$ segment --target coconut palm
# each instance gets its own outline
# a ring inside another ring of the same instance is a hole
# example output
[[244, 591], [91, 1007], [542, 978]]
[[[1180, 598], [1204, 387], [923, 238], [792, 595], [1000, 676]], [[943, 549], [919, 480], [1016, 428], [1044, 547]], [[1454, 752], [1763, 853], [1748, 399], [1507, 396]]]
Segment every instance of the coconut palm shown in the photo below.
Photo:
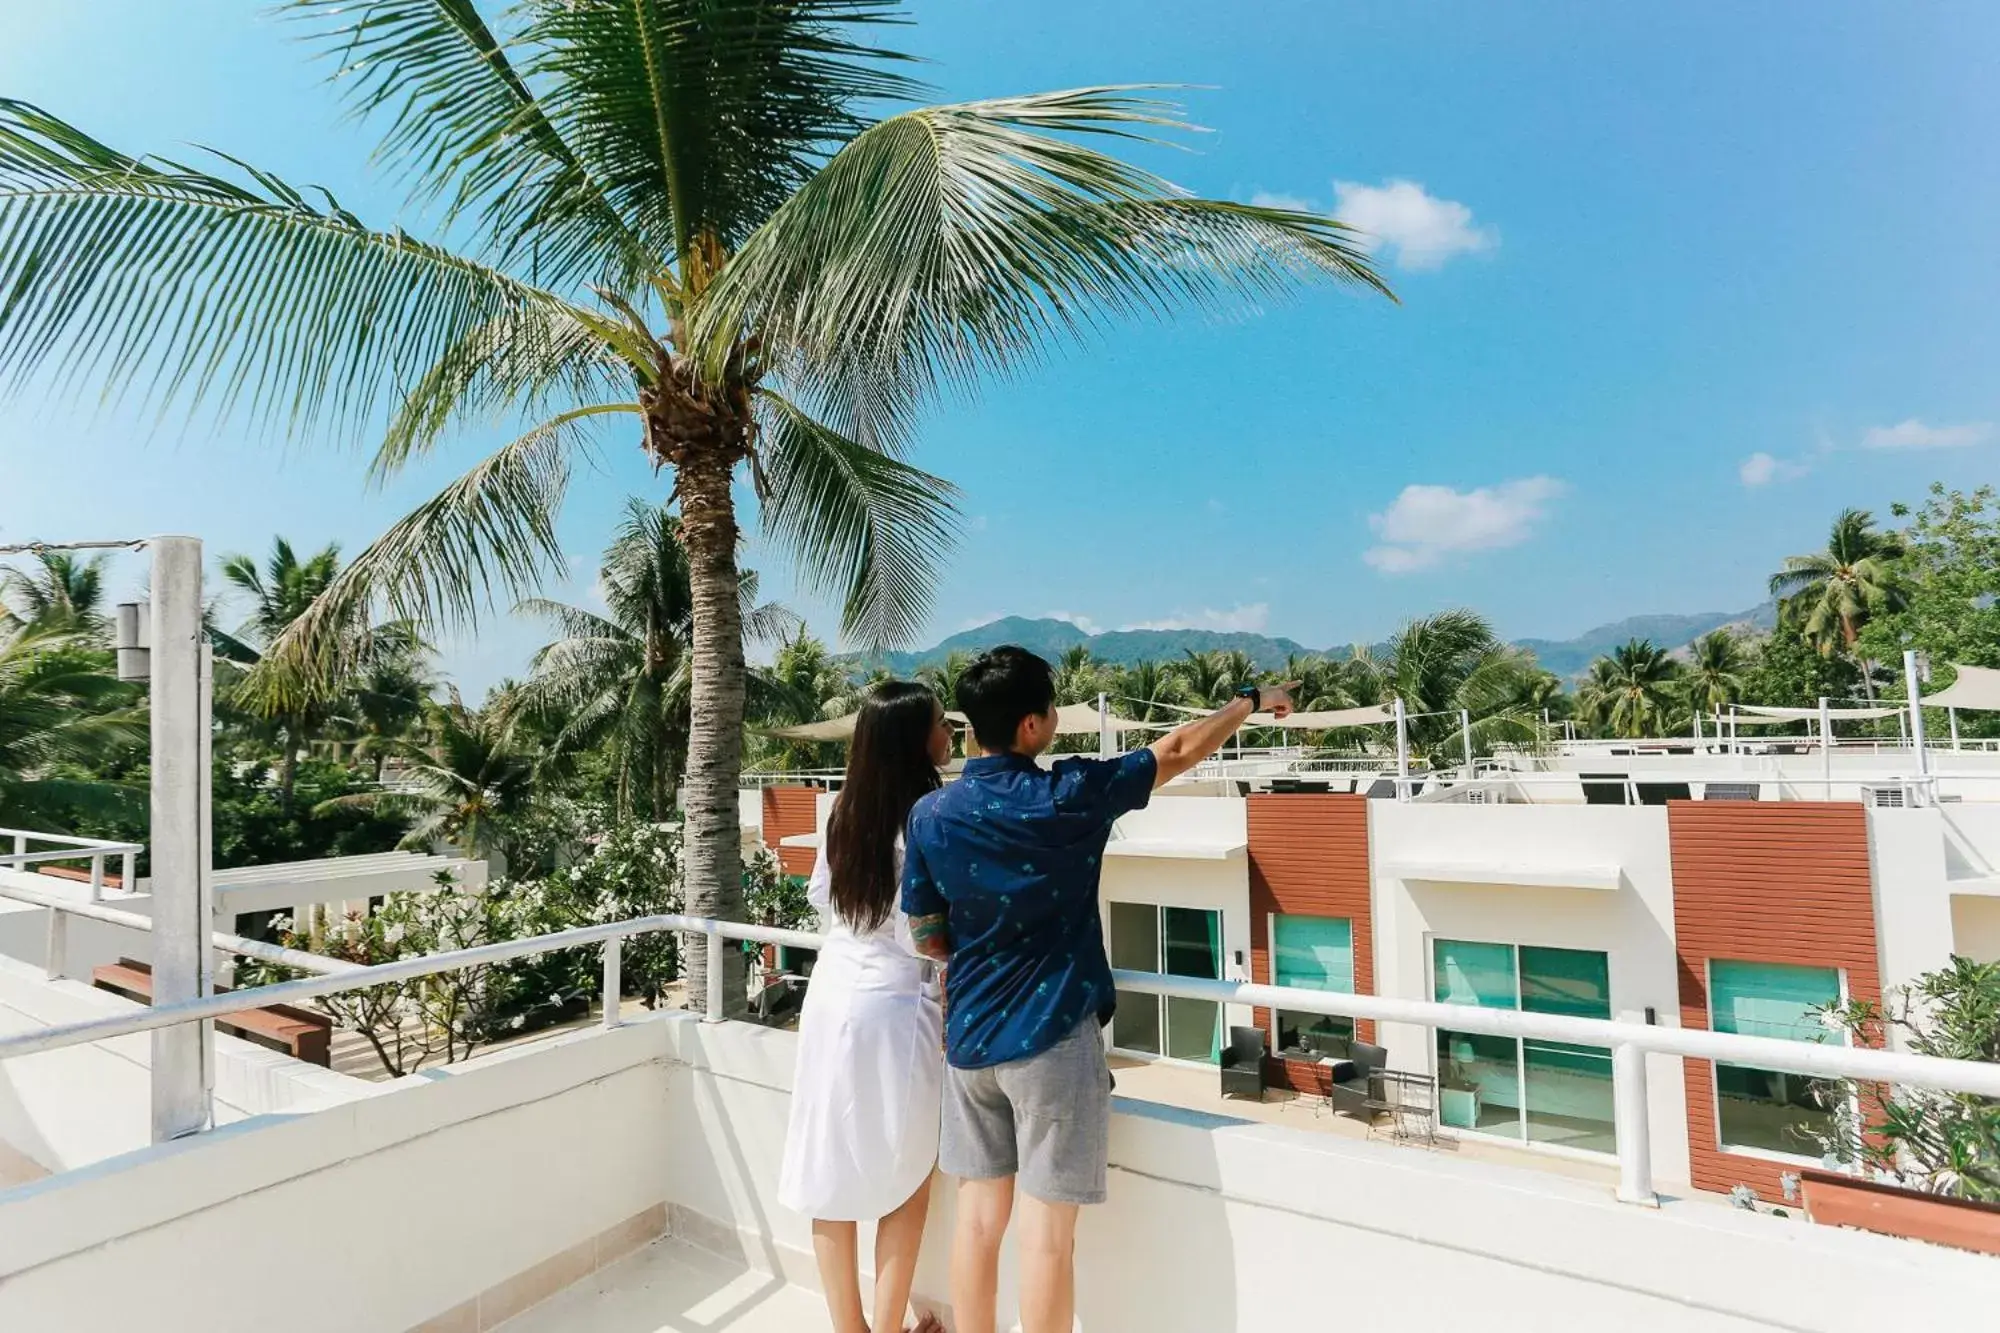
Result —
[[1690, 659], [1681, 674], [1689, 705], [1696, 713], [1711, 713], [1741, 700], [1745, 676], [1750, 667], [1749, 656], [1737, 635], [1725, 628], [1713, 631], [1696, 640], [1690, 647]]
[[1084, 703], [1095, 704], [1099, 694], [1108, 690], [1111, 683], [1110, 667], [1095, 658], [1085, 644], [1075, 644], [1061, 652], [1055, 665], [1056, 700], [1060, 704]]
[[1458, 759], [1464, 744], [1459, 714], [1469, 715], [1474, 748], [1486, 748], [1496, 742], [1532, 739], [1539, 712], [1534, 700], [1542, 673], [1531, 655], [1498, 640], [1489, 622], [1475, 612], [1460, 608], [1405, 622], [1380, 651], [1358, 644], [1341, 666], [1348, 696], [1357, 704], [1404, 701], [1411, 751], [1436, 763]]
[[386, 127], [380, 155], [436, 213], [458, 250], [368, 226], [335, 201], [226, 159], [214, 170], [122, 154], [37, 107], [0, 102], [0, 373], [17, 379], [59, 362], [68, 382], [119, 385], [164, 408], [237, 410], [270, 427], [341, 432], [388, 413], [373, 475], [392, 475], [465, 425], [513, 415], [538, 423], [391, 529], [354, 561], [281, 647], [298, 664], [327, 671], [385, 604], [424, 633], [533, 587], [561, 558], [553, 523], [573, 452], [602, 424], [621, 420], [679, 499], [694, 598], [685, 853], [690, 910], [729, 917], [741, 913], [737, 799], [744, 693], [734, 480], [746, 471], [768, 535], [794, 552], [809, 584], [842, 597], [847, 634], [868, 645], [906, 638], [919, 623], [955, 515], [948, 486], [900, 460], [926, 407], [1127, 314], [1242, 310], [1313, 279], [1386, 290], [1346, 226], [1305, 212], [1201, 199], [1093, 147], [1178, 133], [1179, 111], [1145, 90], [1105, 87], [898, 110], [922, 91], [870, 36], [898, 14], [889, 0], [524, 0], [490, 22], [474, 0], [291, 0], [329, 50], [354, 107]]
[[403, 847], [420, 849], [443, 842], [474, 856], [502, 859], [496, 873], [504, 874], [511, 822], [530, 811], [538, 791], [535, 757], [515, 744], [505, 720], [494, 710], [475, 710], [465, 705], [454, 687], [444, 701], [430, 703], [426, 710], [427, 738], [397, 741], [395, 748], [404, 770], [397, 788], [357, 793], [324, 801], [314, 808], [315, 816], [346, 808], [374, 809], [411, 818], [412, 826], [402, 841]]
[[91, 768], [117, 747], [144, 745], [147, 733], [144, 710], [131, 707], [134, 689], [115, 680], [87, 637], [71, 626], [44, 624], [0, 630], [0, 823], [17, 827], [55, 827], [70, 812], [129, 817], [144, 810], [143, 792], [119, 783], [67, 776], [66, 769]]
[[1898, 567], [1906, 549], [1899, 533], [1876, 530], [1871, 513], [1848, 507], [1834, 519], [1825, 550], [1787, 557], [1780, 571], [1770, 577], [1770, 592], [1780, 599], [1780, 621], [1803, 635], [1825, 657], [1844, 652], [1860, 671], [1864, 692], [1871, 701], [1874, 697], [1870, 666], [1859, 657], [1855, 645], [1862, 628], [1874, 615], [1902, 610], [1907, 598]]
[[[691, 726], [689, 666], [693, 597], [679, 519], [666, 509], [633, 498], [603, 560], [598, 581], [606, 603], [605, 615], [541, 598], [524, 601], [516, 610], [551, 622], [564, 636], [536, 653], [530, 677], [507, 693], [509, 715], [530, 715], [554, 728], [549, 757], [559, 761], [584, 749], [605, 746], [614, 769], [618, 813], [658, 821], [671, 817]], [[785, 607], [754, 605], [759, 580], [752, 570], [739, 577], [746, 633], [753, 639], [776, 638], [799, 622]]]
[[1151, 659], [1142, 659], [1118, 673], [1110, 686], [1119, 698], [1114, 711], [1133, 720], [1153, 723], [1176, 722], [1183, 716], [1173, 707], [1182, 703], [1184, 696], [1181, 679], [1172, 667]]
[[81, 558], [72, 551], [38, 551], [33, 554], [37, 567], [27, 572], [10, 568], [0, 572], [0, 628], [32, 628], [75, 631], [91, 639], [100, 638], [106, 625], [103, 613], [103, 555]]
[[[762, 675], [755, 695], [761, 720], [772, 726], [794, 726], [846, 716], [861, 707], [860, 689], [850, 675], [848, 667], [801, 623], [794, 634], [780, 645], [769, 668]], [[844, 760], [841, 747], [827, 743], [786, 740], [775, 754], [776, 766], [787, 769], [836, 767]]]
[[941, 660], [929, 663], [917, 669], [915, 678], [930, 688], [947, 709], [955, 708], [958, 682], [972, 661], [971, 654], [963, 650], [954, 650]]
[[[279, 792], [288, 804], [294, 792], [299, 754], [317, 740], [338, 714], [344, 681], [299, 678], [280, 663], [265, 661], [269, 652], [330, 587], [339, 573], [339, 549], [333, 543], [302, 559], [284, 537], [277, 537], [263, 567], [244, 553], [226, 556], [221, 565], [222, 578], [250, 600], [249, 614], [234, 634], [210, 627], [209, 634], [220, 656], [246, 669], [232, 687], [232, 704], [269, 726], [280, 746]], [[356, 676], [368, 669], [368, 662], [344, 655], [342, 672]], [[378, 641], [368, 644], [372, 656], [389, 651], [391, 646]], [[393, 650], [402, 651], [408, 636], [399, 634]]]
[[1218, 707], [1226, 703], [1235, 687], [1247, 679], [1236, 674], [1227, 655], [1223, 652], [1188, 649], [1181, 660], [1172, 664], [1172, 669], [1178, 677], [1181, 693], [1192, 705]]
[[1659, 734], [1679, 690], [1680, 665], [1650, 640], [1633, 639], [1592, 663], [1587, 677], [1579, 691], [1579, 703], [1587, 719], [1618, 737], [1634, 738]]

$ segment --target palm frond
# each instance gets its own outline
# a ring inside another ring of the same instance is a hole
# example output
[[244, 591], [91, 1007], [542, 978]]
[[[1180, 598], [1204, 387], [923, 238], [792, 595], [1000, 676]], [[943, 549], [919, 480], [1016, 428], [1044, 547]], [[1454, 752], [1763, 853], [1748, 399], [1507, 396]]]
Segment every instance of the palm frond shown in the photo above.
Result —
[[1176, 108], [1141, 89], [1105, 87], [919, 109], [886, 118], [854, 139], [764, 223], [731, 261], [696, 313], [696, 341], [714, 366], [745, 330], [755, 329], [775, 365], [806, 365], [819, 393], [838, 387], [861, 400], [885, 400], [892, 385], [919, 400], [941, 386], [968, 387], [984, 374], [1030, 363], [1055, 341], [1086, 336], [1109, 317], [1176, 312], [1186, 306], [1217, 315], [1237, 311], [1319, 278], [1387, 292], [1354, 231], [1335, 220], [1297, 211], [1194, 198], [1168, 181], [1084, 145], [1084, 137], [1144, 138], [1185, 128]]
[[361, 117], [381, 114], [387, 122], [375, 159], [400, 165], [421, 200], [447, 196], [446, 223], [464, 215], [478, 218], [496, 264], [524, 260], [540, 282], [559, 287], [575, 282], [609, 282], [629, 291], [664, 264], [665, 253], [649, 251], [548, 118], [511, 56], [509, 43], [487, 23], [472, 0], [288, 0], [293, 17], [313, 23], [318, 44], [336, 63], [330, 79], [344, 85], [350, 107]]
[[503, 592], [517, 598], [533, 590], [545, 573], [564, 563], [553, 524], [568, 483], [570, 454], [580, 445], [579, 424], [602, 409], [579, 409], [538, 426], [492, 455], [398, 523], [352, 561], [268, 649], [256, 673], [259, 688], [281, 694], [309, 682], [336, 679], [353, 668], [379, 605], [419, 634], [430, 635], [448, 626], [470, 623]]
[[858, 103], [911, 99], [919, 87], [885, 66], [904, 57], [853, 39], [851, 31], [895, 19], [892, 0], [568, 0], [537, 6], [521, 37], [539, 51], [528, 72], [550, 121], [593, 172], [614, 206], [652, 248], [686, 259], [697, 238], [707, 234], [732, 249], [805, 180], [826, 151], [864, 129]]
[[762, 502], [764, 527], [795, 553], [803, 580], [817, 591], [838, 593], [844, 598], [843, 629], [869, 649], [907, 640], [921, 625], [933, 588], [934, 571], [955, 530], [957, 513], [951, 484], [838, 434], [780, 395], [764, 389], [759, 396], [769, 415], [760, 456], [769, 487]]
[[399, 232], [372, 231], [328, 195], [321, 207], [276, 177], [237, 163], [246, 183], [169, 162], [127, 157], [28, 103], [0, 99], [0, 382], [16, 383], [45, 368], [64, 389], [95, 382], [154, 405], [246, 411], [260, 423], [352, 429], [387, 396], [417, 381], [472, 332], [527, 307], [564, 308], [553, 294]]

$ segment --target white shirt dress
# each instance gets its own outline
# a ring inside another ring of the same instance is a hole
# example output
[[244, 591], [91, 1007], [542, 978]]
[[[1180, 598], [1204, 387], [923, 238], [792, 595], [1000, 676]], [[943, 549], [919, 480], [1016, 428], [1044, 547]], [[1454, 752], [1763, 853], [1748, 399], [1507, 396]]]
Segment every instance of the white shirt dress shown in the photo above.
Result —
[[829, 866], [822, 848], [807, 888], [827, 936], [813, 969], [802, 1010], [792, 1102], [779, 1187], [779, 1199], [787, 1208], [821, 1221], [871, 1221], [887, 1215], [908, 1200], [933, 1172], [938, 1152], [943, 1071], [941, 998], [934, 964], [919, 955], [899, 905], [877, 930], [859, 935], [833, 913]]

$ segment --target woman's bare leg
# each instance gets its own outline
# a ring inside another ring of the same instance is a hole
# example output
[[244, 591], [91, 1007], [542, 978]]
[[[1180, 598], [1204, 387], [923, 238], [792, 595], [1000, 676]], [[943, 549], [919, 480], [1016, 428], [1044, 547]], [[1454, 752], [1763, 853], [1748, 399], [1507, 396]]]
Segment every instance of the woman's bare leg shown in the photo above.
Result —
[[931, 1181], [928, 1176], [908, 1200], [878, 1222], [875, 1241], [874, 1328], [878, 1333], [902, 1333], [927, 1218]]
[[853, 1221], [827, 1221], [815, 1219], [812, 1224], [814, 1251], [825, 1298], [835, 1333], [870, 1333], [863, 1311], [859, 1286], [857, 1228]]

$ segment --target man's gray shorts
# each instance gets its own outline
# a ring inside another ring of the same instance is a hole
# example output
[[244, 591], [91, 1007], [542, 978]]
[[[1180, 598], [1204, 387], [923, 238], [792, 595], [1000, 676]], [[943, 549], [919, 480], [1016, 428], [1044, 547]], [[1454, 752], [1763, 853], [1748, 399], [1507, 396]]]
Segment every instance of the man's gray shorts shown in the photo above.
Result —
[[992, 1179], [1015, 1174], [1019, 1190], [1050, 1203], [1098, 1204], [1107, 1198], [1107, 1159], [1112, 1081], [1097, 1020], [1093, 1014], [1052, 1048], [1026, 1058], [979, 1070], [946, 1069], [939, 1168], [960, 1179]]

